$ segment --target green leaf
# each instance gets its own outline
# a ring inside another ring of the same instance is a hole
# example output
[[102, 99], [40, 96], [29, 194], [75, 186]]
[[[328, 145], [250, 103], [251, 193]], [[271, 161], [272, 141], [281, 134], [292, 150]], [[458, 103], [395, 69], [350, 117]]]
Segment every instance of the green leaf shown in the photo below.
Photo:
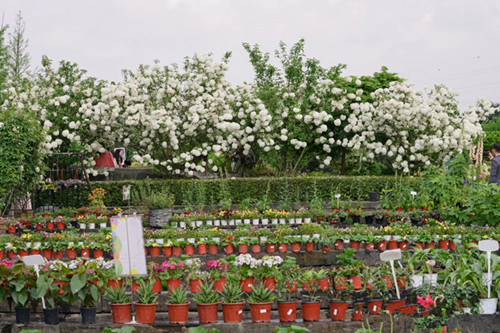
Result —
[[87, 274], [83, 273], [85, 274], [79, 274], [73, 275], [70, 282], [71, 292], [74, 294], [76, 294], [85, 286], [87, 278], [86, 276]]

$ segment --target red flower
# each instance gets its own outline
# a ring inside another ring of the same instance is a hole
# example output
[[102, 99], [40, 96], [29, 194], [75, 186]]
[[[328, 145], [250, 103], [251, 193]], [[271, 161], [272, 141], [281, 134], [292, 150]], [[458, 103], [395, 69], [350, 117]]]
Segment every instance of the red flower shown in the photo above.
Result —
[[434, 301], [433, 301], [431, 296], [429, 295], [424, 296], [426, 297], [417, 296], [417, 303], [424, 307], [425, 309], [429, 309], [430, 307], [434, 305]]

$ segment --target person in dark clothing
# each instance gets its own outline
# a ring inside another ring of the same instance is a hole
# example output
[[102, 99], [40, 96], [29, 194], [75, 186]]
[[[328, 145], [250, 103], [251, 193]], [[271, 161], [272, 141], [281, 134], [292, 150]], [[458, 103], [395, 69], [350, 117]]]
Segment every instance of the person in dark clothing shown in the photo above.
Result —
[[489, 179], [488, 184], [495, 184], [500, 185], [500, 143], [495, 143], [492, 148], [492, 152], [489, 153], [489, 157], [491, 160], [491, 166], [490, 175]]

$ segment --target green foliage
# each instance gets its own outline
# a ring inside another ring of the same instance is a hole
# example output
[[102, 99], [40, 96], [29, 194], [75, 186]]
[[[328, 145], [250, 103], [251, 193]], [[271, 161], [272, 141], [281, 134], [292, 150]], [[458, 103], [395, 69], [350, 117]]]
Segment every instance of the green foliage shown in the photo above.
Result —
[[137, 282], [139, 286], [139, 288], [136, 294], [139, 303], [144, 304], [153, 304], [157, 302], [158, 296], [153, 290], [153, 284], [150, 280], [146, 279], [147, 280], [138, 280]]
[[219, 333], [220, 331], [218, 329], [214, 328], [210, 330], [208, 330], [205, 328], [201, 326], [197, 326], [199, 327], [192, 327], [188, 329], [186, 333]]
[[271, 302], [276, 298], [274, 295], [272, 290], [266, 288], [264, 283], [261, 283], [257, 286], [253, 285], [252, 287], [252, 291], [249, 296], [247, 300], [250, 303], [264, 303]]
[[103, 333], [131, 333], [135, 331], [135, 328], [131, 326], [124, 326], [120, 328], [104, 328], [102, 332]]
[[9, 45], [8, 50], [9, 54], [8, 63], [10, 75], [11, 79], [15, 81], [19, 81], [21, 77], [29, 71], [30, 62], [30, 58], [28, 52], [27, 53], [28, 41], [24, 36], [25, 30], [25, 24], [23, 19], [21, 15], [21, 11], [19, 11], [16, 17], [16, 22], [14, 26], [13, 30], [9, 35]]
[[8, 66], [7, 68], [9, 56], [8, 55], [8, 48], [6, 44], [5, 37], [8, 26], [5, 26], [0, 29], [0, 89], [1, 91], [4, 87], [5, 81], [7, 80], [8, 72]]
[[187, 291], [185, 287], [181, 285], [180, 287], [174, 290], [169, 292], [167, 295], [167, 304], [184, 304], [188, 302], [187, 297]]
[[288, 327], [278, 327], [280, 326], [275, 327], [275, 333], [301, 333], [310, 332], [310, 330], [304, 327], [299, 326], [295, 325], [292, 325]]
[[205, 304], [211, 304], [219, 302], [219, 297], [220, 299], [219, 293], [213, 289], [213, 283], [209, 283], [208, 281], [204, 281], [200, 288], [199, 292], [195, 294], [194, 300], [196, 303]]
[[116, 286], [118, 287], [112, 288], [110, 288], [106, 289], [105, 297], [110, 303], [117, 304], [123, 304], [130, 303], [130, 298], [131, 297], [126, 294], [126, 286], [120, 287]]
[[26, 330], [22, 329], [24, 330], [19, 331], [19, 333], [44, 333], [40, 330]]
[[239, 283], [235, 281], [231, 280], [229, 280], [224, 287], [222, 292], [221, 295], [221, 301], [224, 303], [238, 303], [242, 302], [242, 298], [244, 293], [241, 291], [241, 287]]
[[168, 193], [154, 193], [149, 196], [146, 199], [143, 203], [144, 205], [148, 206], [151, 210], [158, 209], [163, 209], [170, 208], [173, 206], [173, 202], [174, 198], [172, 194]]

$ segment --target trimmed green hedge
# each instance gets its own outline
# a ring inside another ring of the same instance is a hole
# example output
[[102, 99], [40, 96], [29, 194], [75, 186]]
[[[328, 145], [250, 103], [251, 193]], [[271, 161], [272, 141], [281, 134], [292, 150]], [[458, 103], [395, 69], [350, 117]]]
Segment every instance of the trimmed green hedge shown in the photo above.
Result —
[[316, 196], [329, 203], [336, 193], [341, 193], [341, 200], [367, 200], [369, 191], [380, 191], [393, 188], [396, 182], [402, 182], [412, 188], [417, 188], [420, 182], [420, 178], [406, 178], [387, 176], [327, 176], [323, 177], [285, 177], [218, 179], [167, 179], [136, 181], [114, 181], [92, 182], [92, 188], [100, 187], [106, 189], [105, 205], [110, 206], [123, 206], [128, 204], [122, 200], [122, 185], [132, 185], [131, 192], [131, 205], [141, 205], [144, 197], [151, 193], [170, 191], [174, 196], [176, 205], [218, 204], [225, 199], [229, 199], [233, 204], [241, 203], [247, 199], [255, 202], [267, 196], [268, 200], [275, 203], [282, 202], [307, 202]]

